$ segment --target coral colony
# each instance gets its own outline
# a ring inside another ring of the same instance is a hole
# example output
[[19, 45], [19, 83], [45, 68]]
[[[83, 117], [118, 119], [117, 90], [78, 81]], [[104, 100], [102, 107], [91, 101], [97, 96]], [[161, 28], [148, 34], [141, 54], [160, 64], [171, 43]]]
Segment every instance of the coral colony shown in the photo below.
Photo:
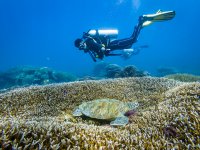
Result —
[[[165, 78], [141, 77], [130, 77], [126, 78], [111, 79], [94, 81], [79, 81], [66, 83], [54, 84], [43, 86], [34, 86], [12, 90], [12, 91], [0, 94], [0, 149], [77, 149], [84, 149], [88, 150], [103, 149], [107, 150], [114, 149], [200, 149], [200, 87], [200, 82], [191, 82], [187, 83]], [[103, 98], [117, 99], [123, 102], [137, 102], [140, 104], [136, 112], [129, 112], [129, 122], [128, 125], [112, 127], [109, 123], [102, 120], [78, 117], [73, 117], [72, 113], [78, 105], [84, 102]]]

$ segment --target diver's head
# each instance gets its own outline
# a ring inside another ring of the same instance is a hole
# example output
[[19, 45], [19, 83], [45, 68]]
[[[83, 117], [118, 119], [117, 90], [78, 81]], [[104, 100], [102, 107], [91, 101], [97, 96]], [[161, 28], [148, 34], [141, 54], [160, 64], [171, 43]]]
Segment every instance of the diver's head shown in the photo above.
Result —
[[74, 43], [75, 47], [79, 48], [79, 50], [83, 50], [86, 49], [86, 44], [84, 40], [77, 38], [79, 39], [76, 39]]
[[75, 40], [74, 43], [75, 47], [79, 48], [80, 44], [82, 41], [82, 39], [79, 39], [79, 38]]

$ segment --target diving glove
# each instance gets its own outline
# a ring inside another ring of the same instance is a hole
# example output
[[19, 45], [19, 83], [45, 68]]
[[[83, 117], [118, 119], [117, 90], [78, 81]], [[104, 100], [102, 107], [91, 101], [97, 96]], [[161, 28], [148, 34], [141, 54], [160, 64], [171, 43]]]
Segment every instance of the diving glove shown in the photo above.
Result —
[[142, 26], [145, 27], [143, 26], [147, 26], [153, 23], [153, 22], [157, 22], [170, 20], [174, 18], [175, 16], [175, 11], [164, 11], [158, 10], [155, 14], [151, 14], [143, 15], [141, 18], [143, 22]]

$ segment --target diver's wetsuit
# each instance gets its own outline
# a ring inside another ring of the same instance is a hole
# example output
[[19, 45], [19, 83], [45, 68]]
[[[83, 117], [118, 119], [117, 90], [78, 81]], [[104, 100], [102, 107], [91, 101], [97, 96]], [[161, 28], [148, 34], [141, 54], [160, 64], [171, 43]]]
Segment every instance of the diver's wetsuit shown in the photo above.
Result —
[[97, 41], [92, 38], [93, 37], [88, 36], [85, 38], [85, 42], [87, 46], [87, 49], [83, 51], [85, 52], [89, 52], [89, 53], [93, 59], [95, 61], [96, 61], [95, 58], [103, 59], [104, 56], [104, 52], [100, 49], [104, 46], [103, 45], [96, 42]]
[[132, 33], [131, 37], [117, 40], [112, 41], [108, 44], [106, 48], [112, 50], [110, 51], [117, 50], [118, 50], [130, 48], [132, 47], [133, 43], [137, 42], [137, 39], [142, 28], [143, 21], [142, 23], [141, 19], [142, 21], [142, 16], [141, 18], [140, 16], [138, 25], [135, 26], [133, 34]]
[[[139, 34], [142, 28], [142, 24], [143, 22], [140, 16], [138, 25], [135, 26], [133, 34], [132, 33], [131, 37], [117, 40], [110, 41], [110, 39], [102, 41], [103, 40], [98, 37], [98, 33], [96, 37], [92, 37], [87, 33], [85, 33], [84, 37], [83, 37], [87, 46], [87, 50], [84, 50], [84, 52], [88, 52], [94, 61], [96, 61], [96, 58], [101, 59], [103, 59], [105, 54], [105, 56], [119, 56], [123, 54], [116, 54], [110, 53], [111, 51], [118, 50], [126, 49], [132, 47], [132, 44], [136, 42]], [[102, 51], [103, 44], [105, 47], [106, 51]], [[97, 33], [99, 32], [96, 29]], [[104, 42], [107, 41], [109, 42]]]

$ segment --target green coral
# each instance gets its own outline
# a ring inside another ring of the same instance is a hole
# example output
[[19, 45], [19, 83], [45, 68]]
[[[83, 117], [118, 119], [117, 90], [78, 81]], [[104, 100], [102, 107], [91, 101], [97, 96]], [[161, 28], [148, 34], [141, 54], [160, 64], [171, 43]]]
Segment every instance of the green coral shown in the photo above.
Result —
[[200, 76], [198, 76], [190, 74], [173, 74], [165, 76], [167, 78], [176, 80], [184, 82], [198, 82], [196, 81], [200, 82]]

